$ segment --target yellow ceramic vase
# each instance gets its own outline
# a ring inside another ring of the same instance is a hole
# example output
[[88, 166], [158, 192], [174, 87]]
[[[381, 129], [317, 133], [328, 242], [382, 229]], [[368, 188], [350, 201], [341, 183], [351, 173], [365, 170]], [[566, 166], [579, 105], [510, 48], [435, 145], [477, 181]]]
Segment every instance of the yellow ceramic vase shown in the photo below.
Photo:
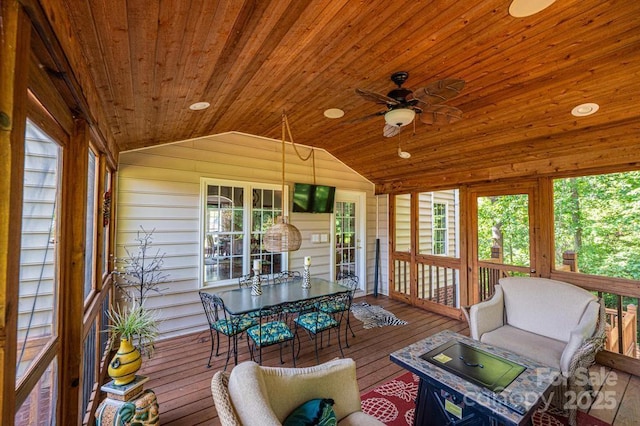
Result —
[[120, 386], [125, 385], [131, 382], [135, 379], [135, 374], [141, 366], [142, 362], [141, 355], [138, 349], [133, 346], [129, 340], [122, 338], [118, 351], [109, 364], [108, 369], [109, 376], [114, 380], [114, 384]]

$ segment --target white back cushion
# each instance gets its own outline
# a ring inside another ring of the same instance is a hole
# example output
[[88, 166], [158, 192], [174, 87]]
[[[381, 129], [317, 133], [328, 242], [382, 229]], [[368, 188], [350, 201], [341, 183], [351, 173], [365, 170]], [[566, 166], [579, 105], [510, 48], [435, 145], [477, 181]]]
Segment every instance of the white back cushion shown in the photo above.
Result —
[[595, 296], [583, 289], [568, 283], [543, 278], [525, 277], [508, 277], [499, 280], [504, 293], [505, 312], [507, 324], [528, 331], [565, 342], [569, 341], [570, 333], [580, 321], [589, 302], [597, 300]]

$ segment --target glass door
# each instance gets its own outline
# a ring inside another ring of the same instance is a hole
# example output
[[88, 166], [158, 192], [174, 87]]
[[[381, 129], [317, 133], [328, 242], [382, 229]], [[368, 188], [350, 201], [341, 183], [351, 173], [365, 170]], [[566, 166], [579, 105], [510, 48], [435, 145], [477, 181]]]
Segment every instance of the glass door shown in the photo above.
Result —
[[364, 194], [337, 191], [336, 196], [336, 202], [334, 210], [335, 225], [334, 232], [334, 272], [333, 277], [337, 278], [340, 273], [351, 273], [358, 276], [361, 287], [366, 281], [364, 263], [364, 238], [365, 232], [361, 228], [364, 221], [361, 217], [364, 212]]

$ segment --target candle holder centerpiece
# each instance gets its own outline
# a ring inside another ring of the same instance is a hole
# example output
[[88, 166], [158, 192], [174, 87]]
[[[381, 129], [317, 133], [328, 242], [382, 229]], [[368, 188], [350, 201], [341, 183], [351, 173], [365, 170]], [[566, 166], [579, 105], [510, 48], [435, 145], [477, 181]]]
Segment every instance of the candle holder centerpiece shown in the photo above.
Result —
[[251, 294], [254, 296], [258, 296], [262, 295], [261, 283], [260, 278], [260, 260], [254, 260], [253, 269], [254, 274], [252, 280]]
[[304, 259], [304, 267], [301, 287], [304, 289], [308, 289], [311, 287], [310, 278], [310, 267], [311, 263], [310, 256], [306, 256]]

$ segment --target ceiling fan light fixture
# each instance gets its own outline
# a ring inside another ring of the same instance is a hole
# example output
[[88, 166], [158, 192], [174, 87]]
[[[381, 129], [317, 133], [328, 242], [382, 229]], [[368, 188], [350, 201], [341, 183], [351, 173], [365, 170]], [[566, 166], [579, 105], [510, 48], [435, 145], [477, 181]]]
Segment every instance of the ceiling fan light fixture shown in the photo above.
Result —
[[413, 109], [405, 108], [397, 108], [389, 111], [384, 114], [385, 122], [390, 125], [400, 127], [405, 126], [411, 123], [415, 116], [415, 112]]

